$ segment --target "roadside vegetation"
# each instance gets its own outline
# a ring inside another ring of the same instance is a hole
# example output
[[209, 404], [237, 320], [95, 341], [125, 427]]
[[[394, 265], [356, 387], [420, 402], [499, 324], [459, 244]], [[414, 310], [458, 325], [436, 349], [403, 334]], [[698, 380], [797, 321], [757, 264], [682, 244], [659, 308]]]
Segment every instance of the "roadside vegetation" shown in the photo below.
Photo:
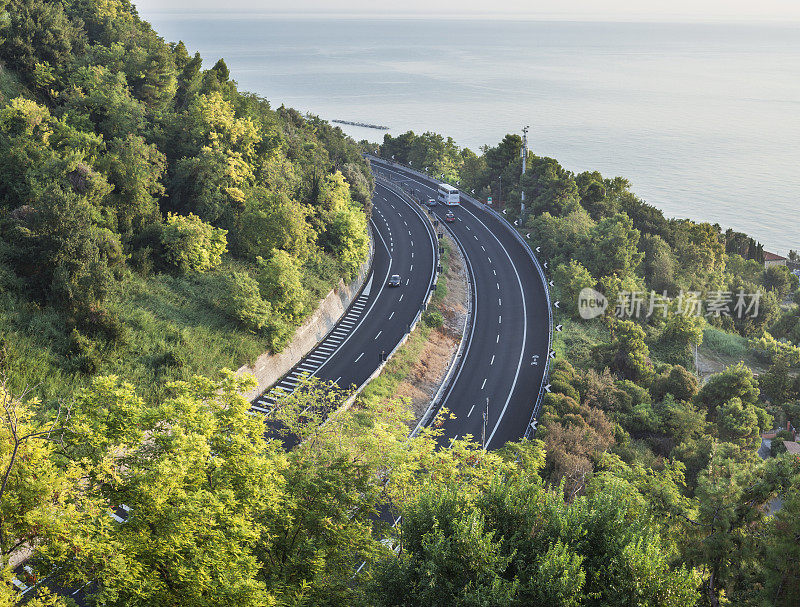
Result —
[[[787, 513], [764, 518], [765, 494], [756, 495], [775, 474], [775, 466], [798, 466], [798, 457], [763, 462], [757, 454], [761, 433], [776, 427], [800, 426], [800, 326], [798, 281], [786, 267], [763, 266], [763, 247], [748, 236], [708, 224], [670, 219], [635, 196], [624, 178], [606, 178], [596, 172], [573, 174], [553, 159], [529, 154], [525, 175], [521, 169], [522, 138], [512, 134], [477, 154], [439, 135], [406, 133], [395, 137], [386, 135], [382, 146], [362, 145], [371, 152], [456, 184], [484, 201], [491, 196], [533, 246], [539, 246], [560, 305], [554, 320], [563, 330], [554, 334], [555, 360], [552, 364], [537, 435], [546, 447], [542, 475], [551, 486], [559, 486], [568, 501], [593, 495], [595, 484], [610, 468], [636, 470], [650, 479], [658, 507], [694, 504], [691, 511], [664, 513], [662, 532], [677, 542], [670, 562], [694, 568], [695, 601], [707, 605], [738, 604], [792, 605], [800, 599], [790, 569], [798, 567], [797, 550], [787, 550], [785, 568], [770, 570], [776, 554], [764, 541], [768, 529], [785, 528]], [[605, 309], [586, 319], [579, 308], [580, 293], [587, 288], [605, 297]], [[800, 499], [800, 484], [796, 477], [776, 490], [790, 504]], [[701, 377], [695, 376], [695, 349], [700, 367], [708, 369]], [[627, 604], [669, 604], [668, 598], [650, 603], [630, 599]], [[521, 214], [520, 201], [524, 190], [527, 209]]]
[[284, 107], [273, 109], [267, 100], [238, 90], [223, 60], [203, 70], [203, 59], [180, 42], [166, 44], [127, 2], [13, 0], [3, 4], [0, 40], [0, 324], [3, 329], [4, 366], [15, 385], [36, 384], [46, 399], [64, 396], [99, 373], [122, 373], [148, 394], [163, 387], [162, 380], [185, 379], [197, 372], [214, 374], [222, 367], [237, 368], [266, 350], [280, 351], [320, 299], [341, 278], [351, 278], [368, 253], [367, 223], [373, 177], [356, 144], [325, 122]]

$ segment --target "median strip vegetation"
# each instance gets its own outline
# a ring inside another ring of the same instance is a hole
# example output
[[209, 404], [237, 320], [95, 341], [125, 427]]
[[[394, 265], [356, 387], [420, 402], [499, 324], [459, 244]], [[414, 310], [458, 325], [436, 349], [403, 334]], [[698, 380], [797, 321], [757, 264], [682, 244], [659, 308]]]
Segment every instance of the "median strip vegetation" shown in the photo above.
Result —
[[409, 407], [414, 417], [412, 425], [418, 421], [426, 410], [443, 379], [463, 336], [467, 303], [466, 272], [461, 252], [446, 232], [444, 237], [439, 242], [443, 249], [440, 260], [443, 270], [440, 275], [429, 307], [407, 341], [386, 365], [380, 375], [367, 385], [359, 396], [359, 402], [373, 404], [393, 399], [399, 399]]

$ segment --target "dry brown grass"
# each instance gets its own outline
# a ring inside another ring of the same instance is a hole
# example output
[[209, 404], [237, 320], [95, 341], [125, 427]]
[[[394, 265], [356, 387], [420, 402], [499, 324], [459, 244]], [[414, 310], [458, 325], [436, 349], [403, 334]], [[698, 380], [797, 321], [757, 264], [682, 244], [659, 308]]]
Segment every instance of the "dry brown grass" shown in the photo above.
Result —
[[443, 380], [450, 363], [458, 348], [466, 318], [467, 304], [467, 290], [465, 264], [459, 249], [449, 237], [445, 235], [449, 242], [450, 250], [445, 276], [447, 287], [447, 294], [435, 306], [441, 313], [444, 319], [444, 325], [439, 329], [430, 331], [429, 336], [415, 364], [397, 388], [395, 395], [409, 399], [417, 421], [424, 413]]

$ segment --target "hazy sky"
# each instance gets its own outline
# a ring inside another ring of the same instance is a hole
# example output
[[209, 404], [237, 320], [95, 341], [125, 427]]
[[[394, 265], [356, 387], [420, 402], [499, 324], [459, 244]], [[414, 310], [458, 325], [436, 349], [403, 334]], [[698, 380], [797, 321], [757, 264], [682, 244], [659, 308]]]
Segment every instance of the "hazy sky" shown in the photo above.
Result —
[[378, 0], [222, 0], [156, 0], [134, 0], [144, 18], [151, 14], [167, 12], [220, 12], [229, 15], [234, 12], [254, 12], [266, 14], [285, 13], [293, 14], [304, 13], [376, 16], [395, 15], [443, 16], [448, 17], [491, 15], [496, 16], [526, 16], [536, 18], [632, 20], [800, 20], [800, 1], [795, 0], [562, 0], [558, 2], [537, 0], [404, 0], [395, 4]]

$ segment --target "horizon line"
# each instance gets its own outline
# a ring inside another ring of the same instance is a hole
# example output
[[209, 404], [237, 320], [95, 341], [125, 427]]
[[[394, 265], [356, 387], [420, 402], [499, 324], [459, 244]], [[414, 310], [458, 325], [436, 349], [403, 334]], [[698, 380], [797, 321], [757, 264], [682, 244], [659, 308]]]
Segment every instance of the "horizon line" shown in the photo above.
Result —
[[385, 13], [354, 11], [321, 12], [317, 11], [252, 11], [244, 10], [223, 12], [216, 10], [179, 9], [169, 10], [142, 10], [137, 7], [140, 16], [149, 15], [162, 17], [203, 18], [218, 18], [229, 20], [240, 18], [308, 19], [313, 20], [333, 19], [350, 20], [448, 20], [454, 21], [487, 19], [494, 20], [589, 23], [671, 24], [731, 24], [746, 25], [750, 24], [800, 25], [800, 15], [791, 17], [776, 15], [754, 17], [750, 16], [744, 17], [704, 15], [632, 15], [628, 16], [592, 14], [583, 15], [499, 12], [463, 12], [458, 14], [442, 13], [401, 12]]

